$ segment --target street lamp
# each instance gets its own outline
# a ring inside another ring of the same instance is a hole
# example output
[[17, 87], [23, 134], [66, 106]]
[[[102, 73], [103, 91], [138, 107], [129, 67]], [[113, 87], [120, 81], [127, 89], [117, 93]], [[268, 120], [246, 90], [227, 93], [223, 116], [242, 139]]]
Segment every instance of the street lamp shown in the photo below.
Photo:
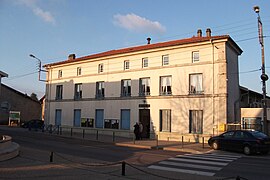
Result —
[[40, 76], [42, 75], [40, 75], [41, 71], [44, 72], [48, 72], [46, 70], [42, 70], [41, 67], [41, 60], [32, 54], [28, 55], [32, 58], [36, 59], [37, 61], [38, 59], [38, 67], [39, 77], [39, 81], [45, 81], [46, 83], [46, 80], [41, 80]]
[[259, 14], [260, 10], [259, 6], [256, 6], [253, 8], [256, 14], [257, 13], [258, 15], [257, 20], [258, 18], [258, 28], [259, 42], [261, 46], [262, 65], [261, 69], [262, 71], [261, 78], [262, 82], [263, 100], [262, 99], [263, 105], [263, 127], [264, 133], [268, 135], [268, 131], [267, 116], [266, 96], [266, 82], [268, 79], [268, 77], [266, 73], [265, 72], [265, 68], [264, 51], [264, 44], [263, 40], [264, 36], [263, 35], [263, 31], [261, 19]]

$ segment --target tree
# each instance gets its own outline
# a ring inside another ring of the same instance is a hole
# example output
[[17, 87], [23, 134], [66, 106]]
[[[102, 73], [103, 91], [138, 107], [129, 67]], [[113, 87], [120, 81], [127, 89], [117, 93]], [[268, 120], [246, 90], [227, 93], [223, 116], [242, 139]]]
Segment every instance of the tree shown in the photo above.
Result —
[[30, 95], [31, 99], [38, 101], [37, 94], [33, 93]]

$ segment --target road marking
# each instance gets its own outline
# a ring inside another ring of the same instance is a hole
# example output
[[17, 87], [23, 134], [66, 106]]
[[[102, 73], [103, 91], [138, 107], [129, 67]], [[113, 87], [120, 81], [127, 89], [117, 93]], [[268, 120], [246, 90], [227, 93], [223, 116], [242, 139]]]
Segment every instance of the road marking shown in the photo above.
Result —
[[188, 167], [200, 169], [213, 170], [214, 170], [218, 171], [222, 169], [222, 167], [218, 167], [210, 166], [200, 165], [185, 163], [174, 162], [166, 161], [162, 161], [158, 163], [160, 164], [171, 165], [175, 166], [184, 167]]
[[[196, 156], [201, 157], [212, 157], [226, 159], [235, 160], [242, 157], [243, 156], [234, 156], [230, 157], [226, 155], [227, 156], [216, 154], [186, 154], [183, 156], [194, 156], [198, 157]], [[180, 154], [179, 156], [181, 156]]]
[[186, 158], [195, 159], [210, 160], [217, 161], [232, 162], [234, 160], [230, 159], [225, 159], [217, 158], [209, 157], [195, 156], [185, 156], [179, 155], [176, 157], [181, 157]]
[[185, 173], [200, 175], [209, 176], [214, 176], [215, 174], [215, 173], [200, 171], [190, 170], [186, 169], [182, 169], [167, 167], [152, 165], [147, 168], [162, 170], [171, 171]]
[[197, 160], [190, 159], [180, 158], [169, 158], [169, 160], [178, 161], [187, 162], [196, 163], [207, 164], [216, 165], [225, 166], [229, 164], [229, 163], [214, 162], [209, 161]]
[[222, 154], [212, 153], [211, 155], [223, 157], [236, 158], [240, 158], [243, 156], [238, 156], [226, 154]]

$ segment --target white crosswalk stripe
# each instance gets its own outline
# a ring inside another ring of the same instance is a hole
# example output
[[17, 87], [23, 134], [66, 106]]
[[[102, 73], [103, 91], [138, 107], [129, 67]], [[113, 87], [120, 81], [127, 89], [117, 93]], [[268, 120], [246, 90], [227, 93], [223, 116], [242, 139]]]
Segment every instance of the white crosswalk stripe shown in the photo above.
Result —
[[224, 167], [235, 160], [242, 157], [240, 156], [231, 155], [223, 154], [222, 155], [216, 154], [187, 154], [185, 155], [179, 155], [174, 158], [170, 158], [164, 161], [162, 161], [155, 165], [152, 165], [148, 166], [148, 168], [160, 170], [177, 172], [207, 176], [213, 176]]

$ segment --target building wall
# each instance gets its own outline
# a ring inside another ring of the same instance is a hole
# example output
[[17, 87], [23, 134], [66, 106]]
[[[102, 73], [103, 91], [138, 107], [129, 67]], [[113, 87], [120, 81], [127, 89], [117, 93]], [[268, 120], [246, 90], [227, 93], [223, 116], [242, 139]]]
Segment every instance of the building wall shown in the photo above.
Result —
[[[0, 104], [3, 102], [7, 102], [10, 106], [10, 111], [19, 111], [20, 113], [21, 122], [24, 122], [33, 119], [40, 119], [41, 117], [41, 106], [39, 102], [40, 101], [35, 101], [26, 95], [23, 94], [19, 92], [4, 85], [1, 85]], [[7, 125], [9, 120], [9, 111], [7, 110], [0, 109], [0, 124], [5, 125]]]
[[[95, 109], [104, 109], [104, 118], [113, 118], [120, 119], [120, 109], [131, 109], [131, 117], [130, 130], [133, 130], [133, 125], [139, 118], [139, 104], [145, 103], [150, 105], [151, 125], [150, 130], [159, 132], [159, 123], [160, 119], [159, 114], [159, 109], [171, 109], [172, 113], [172, 127], [170, 131], [180, 133], [188, 133], [189, 129], [189, 110], [203, 110], [203, 133], [208, 134], [212, 134], [216, 129], [220, 123], [226, 123], [228, 114], [227, 106], [232, 104], [237, 96], [233, 95], [229, 104], [227, 101], [227, 67], [227, 62], [226, 55], [232, 55], [232, 60], [239, 61], [234, 59], [233, 52], [226, 53], [226, 40], [221, 40], [214, 42], [195, 43], [191, 45], [186, 45], [170, 47], [112, 56], [90, 60], [81, 61], [77, 63], [59, 65], [49, 68], [47, 91], [48, 102], [46, 106], [47, 123], [54, 124], [55, 120], [55, 109], [62, 109], [62, 125], [73, 126], [73, 117], [74, 109], [81, 109], [82, 117], [95, 118]], [[189, 75], [194, 73], [203, 73], [203, 94], [197, 95], [189, 95]], [[160, 84], [160, 76], [172, 76], [172, 96], [159, 96]], [[151, 85], [151, 96], [143, 97], [139, 97], [139, 79], [145, 77], [150, 77]], [[121, 79], [131, 79], [131, 98], [120, 98], [121, 88]], [[105, 100], [100, 100], [95, 99], [96, 91], [96, 81], [105, 81]], [[83, 91], [81, 101], [74, 101], [74, 85], [81, 82]], [[56, 94], [56, 85], [63, 85], [63, 100], [59, 101], [55, 100]], [[200, 62], [192, 62], [192, 51], [199, 51], [200, 55]], [[169, 65], [162, 67], [162, 55], [169, 55]], [[142, 68], [142, 58], [148, 57], [149, 68]], [[125, 59], [130, 61], [130, 70], [123, 70]], [[98, 66], [102, 62], [104, 66], [104, 73], [98, 73]], [[76, 76], [77, 67], [81, 67], [82, 71], [82, 76]], [[63, 74], [62, 78], [58, 78], [58, 70], [62, 70]], [[229, 91], [234, 92], [238, 90], [236, 85]], [[233, 83], [238, 83], [238, 77]]]

